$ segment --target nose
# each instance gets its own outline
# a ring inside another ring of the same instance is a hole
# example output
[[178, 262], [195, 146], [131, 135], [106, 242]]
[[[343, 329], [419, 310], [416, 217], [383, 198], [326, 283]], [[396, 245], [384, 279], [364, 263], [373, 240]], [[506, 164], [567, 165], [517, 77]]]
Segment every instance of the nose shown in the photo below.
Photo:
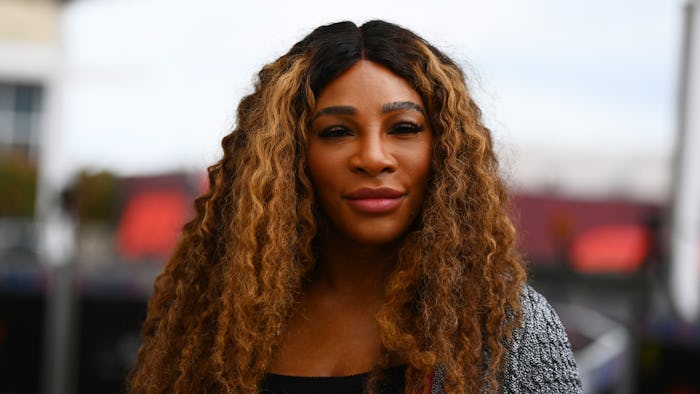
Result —
[[355, 154], [351, 157], [351, 165], [354, 172], [362, 173], [371, 176], [377, 176], [382, 173], [390, 173], [395, 171], [397, 167], [397, 163], [389, 148], [389, 144], [381, 133], [372, 133], [372, 134], [361, 137], [358, 142]]

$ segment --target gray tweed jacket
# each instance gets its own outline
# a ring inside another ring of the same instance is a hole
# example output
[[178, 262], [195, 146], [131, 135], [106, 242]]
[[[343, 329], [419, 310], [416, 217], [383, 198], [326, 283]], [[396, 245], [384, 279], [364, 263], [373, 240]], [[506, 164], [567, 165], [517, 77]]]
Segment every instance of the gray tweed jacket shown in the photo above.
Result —
[[[523, 291], [522, 304], [523, 317], [521, 327], [516, 331], [513, 345], [508, 354], [506, 369], [500, 392], [510, 394], [541, 393], [570, 394], [577, 394], [582, 393], [582, 387], [570, 344], [558, 316], [546, 299], [527, 285]], [[435, 372], [431, 394], [443, 394], [444, 373], [438, 368]]]

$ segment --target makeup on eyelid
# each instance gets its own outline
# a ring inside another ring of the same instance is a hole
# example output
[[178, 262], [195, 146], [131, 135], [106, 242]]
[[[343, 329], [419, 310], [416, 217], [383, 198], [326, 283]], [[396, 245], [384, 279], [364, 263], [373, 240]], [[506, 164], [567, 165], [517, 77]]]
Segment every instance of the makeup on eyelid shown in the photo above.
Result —
[[[425, 129], [423, 125], [408, 121], [401, 121], [392, 126], [387, 132], [388, 134], [403, 135], [408, 135], [421, 132]], [[347, 136], [352, 134], [352, 129], [343, 125], [334, 125], [323, 128], [317, 135], [322, 138], [333, 138]]]

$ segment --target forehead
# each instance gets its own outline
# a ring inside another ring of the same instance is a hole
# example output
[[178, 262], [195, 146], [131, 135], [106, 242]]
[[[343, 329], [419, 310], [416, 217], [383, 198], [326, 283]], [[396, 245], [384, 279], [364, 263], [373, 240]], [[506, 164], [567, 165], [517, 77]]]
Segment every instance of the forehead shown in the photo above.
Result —
[[359, 108], [380, 105], [400, 101], [412, 101], [424, 108], [423, 102], [420, 96], [407, 81], [400, 77], [384, 66], [367, 60], [360, 60], [337, 78], [329, 83], [319, 94], [316, 100], [316, 110], [335, 105], [349, 105]]

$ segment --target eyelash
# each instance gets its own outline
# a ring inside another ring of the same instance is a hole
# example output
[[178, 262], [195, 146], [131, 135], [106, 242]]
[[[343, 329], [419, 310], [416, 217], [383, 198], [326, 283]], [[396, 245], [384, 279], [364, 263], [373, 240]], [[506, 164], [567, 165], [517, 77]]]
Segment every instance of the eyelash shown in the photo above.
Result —
[[390, 132], [390, 134], [396, 134], [400, 135], [411, 134], [415, 134], [423, 131], [424, 127], [421, 125], [411, 122], [402, 122], [395, 125]]
[[[424, 130], [424, 126], [411, 122], [402, 122], [393, 126], [389, 132], [389, 134], [400, 135], [416, 134]], [[352, 134], [349, 128], [342, 126], [330, 126], [320, 131], [318, 135], [322, 138], [336, 138], [348, 136]]]
[[319, 132], [319, 137], [324, 138], [332, 138], [343, 137], [351, 134], [348, 128], [340, 126], [332, 126], [324, 129]]

